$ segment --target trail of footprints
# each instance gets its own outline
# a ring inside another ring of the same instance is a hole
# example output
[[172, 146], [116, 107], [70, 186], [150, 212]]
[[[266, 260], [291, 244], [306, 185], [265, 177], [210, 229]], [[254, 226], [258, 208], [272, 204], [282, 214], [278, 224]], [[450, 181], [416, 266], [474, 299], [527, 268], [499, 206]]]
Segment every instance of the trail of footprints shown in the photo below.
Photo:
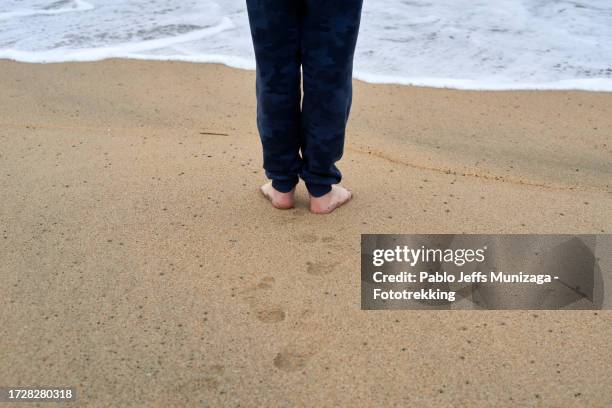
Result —
[[[328, 236], [320, 238], [313, 234], [303, 234], [298, 240], [299, 242], [313, 244], [319, 242], [323, 245], [323, 250], [326, 250], [328, 255], [333, 253], [331, 251], [339, 251], [342, 247], [336, 242], [334, 237]], [[341, 263], [337, 261], [330, 262], [328, 261], [306, 261], [306, 273], [316, 276], [324, 276], [330, 274]], [[320, 253], [319, 251], [314, 253]]]
[[[277, 323], [285, 320], [286, 314], [281, 305], [270, 302], [271, 297], [266, 292], [271, 289], [275, 281], [274, 277], [264, 277], [258, 284], [243, 291], [244, 299], [249, 305], [254, 316], [260, 321], [264, 323]], [[330, 274], [341, 263], [337, 261], [307, 261], [305, 267], [305, 273], [315, 276], [324, 276]], [[302, 243], [313, 244], [319, 242], [323, 243], [329, 254], [341, 247], [334, 242], [334, 237], [327, 236], [320, 239], [315, 234], [304, 234], [297, 239]]]
[[272, 286], [275, 281], [274, 277], [264, 277], [258, 284], [251, 288], [247, 288], [243, 293], [244, 295], [244, 299], [248, 304], [255, 317], [263, 323], [277, 323], [282, 321], [286, 318], [286, 314], [281, 305], [271, 303], [266, 292], [273, 287]]
[[[246, 289], [242, 293], [244, 301], [249, 305], [251, 312], [256, 319], [263, 323], [280, 323], [286, 319], [286, 313], [280, 304], [274, 303], [269, 293], [275, 282], [274, 277], [269, 276], [263, 278], [255, 285]], [[285, 346], [273, 359], [273, 364], [277, 369], [288, 372], [298, 371], [304, 369], [309, 359], [321, 348], [315, 344], [305, 345], [297, 345], [293, 344]], [[340, 263], [339, 261], [318, 261], [306, 261], [305, 272], [310, 275], [317, 276], [325, 276], [333, 272]], [[299, 242], [309, 244], [322, 243], [329, 254], [334, 250], [340, 249], [340, 245], [336, 244], [334, 237], [324, 237], [320, 238], [313, 234], [304, 234], [298, 238]], [[312, 316], [312, 311], [306, 310], [302, 317]]]
[[[274, 277], [264, 277], [258, 284], [246, 289], [243, 293], [245, 301], [249, 304], [251, 311], [258, 320], [264, 323], [278, 323], [286, 319], [286, 314], [281, 306], [270, 302], [269, 290], [271, 289], [275, 281]], [[290, 344], [282, 348], [275, 356], [272, 362], [274, 366], [281, 371], [290, 372], [298, 371], [304, 369], [309, 359], [316, 354], [321, 346], [311, 343], [307, 345]], [[311, 310], [305, 310], [300, 317], [302, 323], [310, 318], [315, 318]]]

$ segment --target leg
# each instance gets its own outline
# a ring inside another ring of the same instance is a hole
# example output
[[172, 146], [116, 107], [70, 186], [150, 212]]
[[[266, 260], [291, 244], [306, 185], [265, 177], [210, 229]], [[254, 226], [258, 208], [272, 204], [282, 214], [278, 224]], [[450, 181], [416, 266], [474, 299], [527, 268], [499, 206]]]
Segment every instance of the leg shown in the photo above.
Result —
[[304, 0], [306, 6], [304, 11], [302, 31], [302, 55], [304, 95], [302, 106], [302, 153], [304, 161], [300, 175], [305, 182], [312, 197], [320, 197], [332, 191], [331, 186], [340, 182], [341, 174], [335, 164], [343, 155], [345, 131], [352, 99], [352, 75], [353, 59], [360, 21], [362, 0]]
[[302, 164], [299, 153], [300, 141], [300, 102], [301, 98], [300, 81], [300, 29], [299, 10], [297, 2], [284, 0], [246, 0], [257, 65], [256, 80], [257, 108], [257, 122], [263, 149], [263, 159], [266, 176], [270, 179], [275, 190], [282, 193], [291, 193], [297, 183]]

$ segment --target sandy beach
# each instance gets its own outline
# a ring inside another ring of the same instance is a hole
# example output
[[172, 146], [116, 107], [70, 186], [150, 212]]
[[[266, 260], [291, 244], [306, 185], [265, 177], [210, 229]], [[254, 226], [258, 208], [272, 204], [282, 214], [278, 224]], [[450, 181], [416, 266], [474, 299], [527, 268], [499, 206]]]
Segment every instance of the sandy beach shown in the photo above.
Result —
[[0, 60], [0, 340], [0, 386], [75, 386], [80, 406], [164, 407], [189, 405], [247, 407], [339, 406], [612, 407], [612, 315], [611, 311], [551, 312], [394, 311], [368, 312], [360, 310], [360, 233], [612, 233], [612, 93], [569, 91], [480, 92], [357, 83], [344, 157], [339, 166], [356, 197], [344, 208], [326, 217], [309, 214], [304, 184], [299, 185], [296, 209], [276, 211], [256, 191], [265, 180], [255, 119], [254, 72], [206, 64], [114, 60], [92, 63], [26, 64]]

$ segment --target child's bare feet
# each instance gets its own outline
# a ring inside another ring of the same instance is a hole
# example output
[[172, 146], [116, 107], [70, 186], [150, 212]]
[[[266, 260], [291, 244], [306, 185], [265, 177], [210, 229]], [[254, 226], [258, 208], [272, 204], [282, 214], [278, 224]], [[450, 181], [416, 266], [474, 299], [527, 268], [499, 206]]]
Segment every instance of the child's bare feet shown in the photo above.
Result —
[[270, 182], [260, 187], [260, 190], [264, 196], [270, 201], [275, 208], [280, 209], [290, 209], [294, 207], [294, 195], [295, 189], [294, 189], [287, 193], [283, 193], [278, 191], [273, 187], [271, 182]]
[[337, 208], [349, 201], [352, 197], [351, 191], [339, 185], [332, 185], [332, 190], [328, 193], [320, 197], [310, 197], [310, 211], [317, 214], [328, 214], [332, 212]]

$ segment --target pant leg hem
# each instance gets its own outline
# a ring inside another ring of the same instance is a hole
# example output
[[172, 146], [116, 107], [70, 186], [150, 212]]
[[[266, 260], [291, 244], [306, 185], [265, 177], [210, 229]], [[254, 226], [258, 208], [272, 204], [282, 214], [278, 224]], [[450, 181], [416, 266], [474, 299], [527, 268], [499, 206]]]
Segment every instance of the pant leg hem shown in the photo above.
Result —
[[320, 197], [330, 192], [332, 188], [331, 185], [321, 184], [306, 184], [306, 186], [311, 196], [316, 197]]
[[273, 180], [272, 183], [273, 188], [282, 193], [286, 193], [290, 192], [294, 189], [298, 182], [298, 180]]

